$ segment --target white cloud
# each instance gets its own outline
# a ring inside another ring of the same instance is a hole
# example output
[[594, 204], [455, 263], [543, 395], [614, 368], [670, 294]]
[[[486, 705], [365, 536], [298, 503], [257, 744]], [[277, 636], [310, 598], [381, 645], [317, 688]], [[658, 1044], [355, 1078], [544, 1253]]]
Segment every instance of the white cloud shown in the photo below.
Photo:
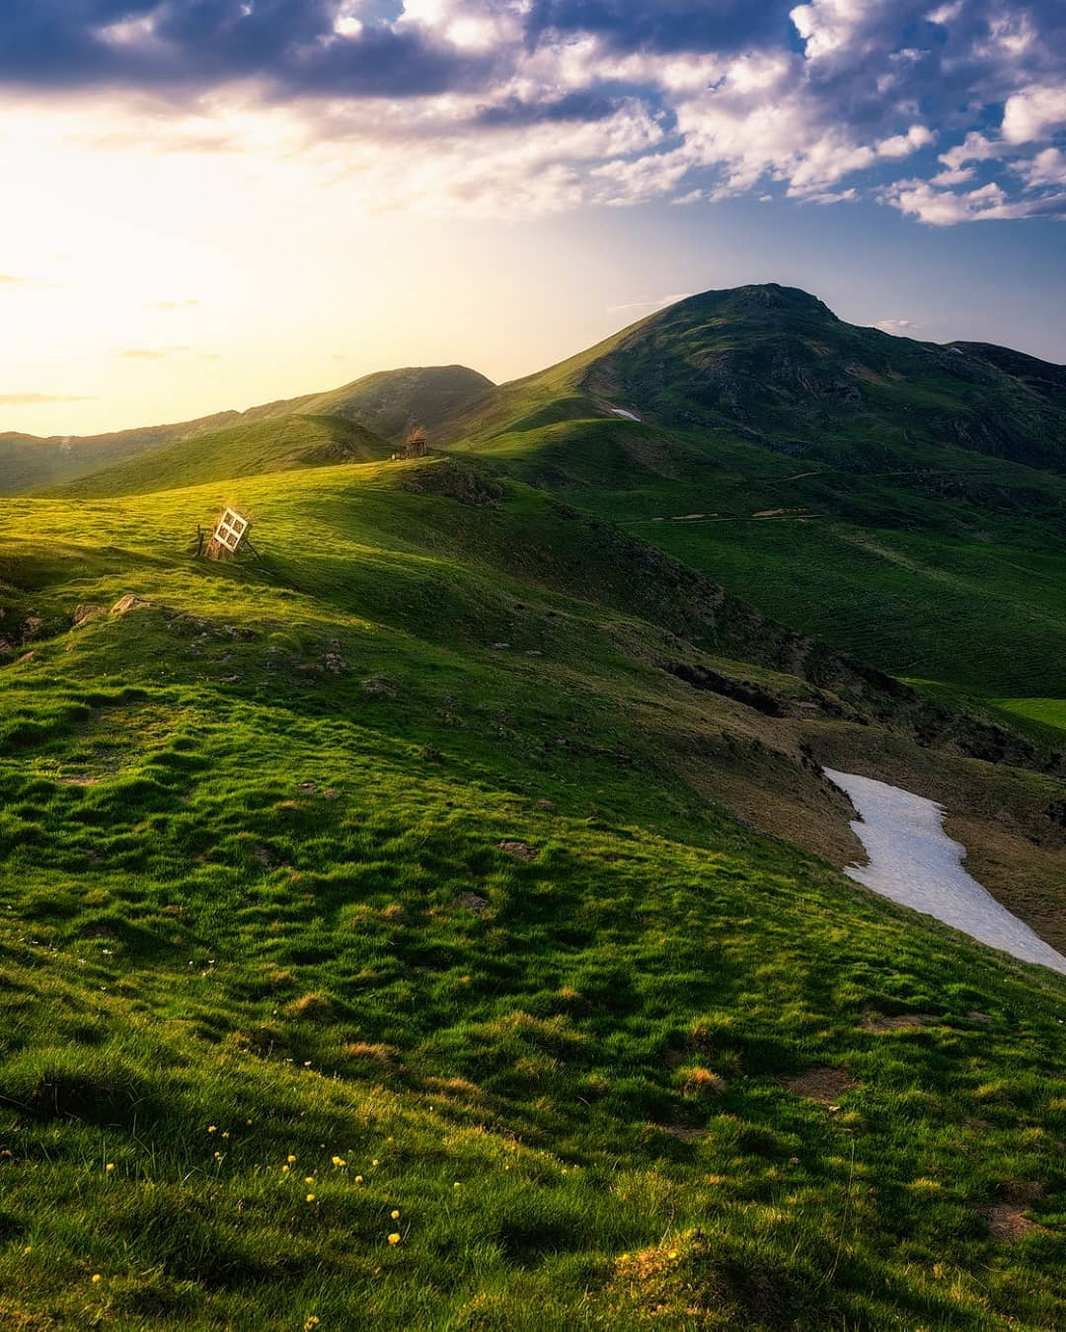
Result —
[[1066, 193], [1055, 196], [1013, 201], [998, 183], [993, 182], [966, 192], [937, 189], [927, 182], [919, 180], [897, 182], [883, 193], [886, 201], [904, 213], [929, 225], [941, 227], [972, 221], [1009, 220], [1040, 216], [1066, 217]]
[[1032, 86], [1008, 98], [1004, 107], [1002, 134], [1005, 141], [1010, 144], [1030, 143], [1044, 137], [1046, 131], [1057, 128], [1066, 123], [1066, 84], [1059, 86]]
[[877, 321], [875, 327], [887, 333], [898, 336], [909, 335], [907, 330], [914, 330], [917, 326], [914, 320], [899, 318], [887, 318]]
[[926, 127], [916, 123], [910, 127], [906, 133], [884, 139], [876, 146], [879, 156], [893, 158], [901, 158], [935, 142], [936, 135]]
[[1013, 169], [1023, 178], [1028, 189], [1036, 189], [1044, 187], [1066, 186], [1066, 153], [1056, 147], [1048, 147], [1032, 158], [1017, 162], [1013, 165]]

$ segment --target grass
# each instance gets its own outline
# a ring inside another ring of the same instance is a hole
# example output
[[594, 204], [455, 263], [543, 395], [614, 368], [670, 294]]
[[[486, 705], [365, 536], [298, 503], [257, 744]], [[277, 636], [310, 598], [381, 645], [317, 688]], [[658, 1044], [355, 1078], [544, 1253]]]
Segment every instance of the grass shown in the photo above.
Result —
[[[709, 592], [698, 576], [531, 490], [438, 463], [319, 468], [244, 478], [226, 492], [254, 515], [262, 563], [194, 564], [186, 546], [222, 498], [218, 484], [125, 499], [1, 501], [0, 585], [6, 634], [36, 626], [0, 673], [0, 1047], [0, 1319], [13, 1327], [220, 1328], [1053, 1328], [1066, 1318], [1062, 1292], [1066, 1036], [1061, 978], [1004, 958], [854, 887], [820, 858], [737, 822], [726, 806], [778, 787], [801, 825], [845, 838], [847, 814], [812, 773], [799, 745], [875, 732], [902, 752], [918, 705], [888, 698], [829, 654], [811, 653], [803, 674], [781, 674], [795, 640]], [[1054, 779], [970, 761], [974, 789], [1042, 809]], [[830, 1105], [788, 1089], [791, 1078], [831, 1068], [840, 1092]], [[730, 678], [708, 693], [663, 668], [681, 658]], [[148, 602], [123, 617], [98, 612], [71, 628], [75, 607], [108, 607], [128, 592]], [[997, 1241], [988, 1217], [1015, 1216], [1016, 1243]], [[764, 711], [719, 692], [741, 681]]]
[[389, 455], [390, 445], [364, 427], [335, 415], [297, 415], [244, 423], [177, 442], [63, 486], [59, 493], [85, 498], [141, 494], [310, 466], [381, 460]]

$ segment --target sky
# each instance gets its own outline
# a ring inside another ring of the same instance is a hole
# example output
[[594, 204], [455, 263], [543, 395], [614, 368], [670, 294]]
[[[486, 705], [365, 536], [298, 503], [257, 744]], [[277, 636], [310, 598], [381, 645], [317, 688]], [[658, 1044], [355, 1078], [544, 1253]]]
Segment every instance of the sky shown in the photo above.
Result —
[[500, 381], [547, 366], [686, 293], [773, 280], [815, 292], [843, 318], [907, 337], [996, 341], [1066, 363], [1066, 4], [1061, 0], [809, 0], [185, 0], [0, 0], [0, 431], [81, 434], [180, 419], [332, 387], [379, 368], [460, 361]]

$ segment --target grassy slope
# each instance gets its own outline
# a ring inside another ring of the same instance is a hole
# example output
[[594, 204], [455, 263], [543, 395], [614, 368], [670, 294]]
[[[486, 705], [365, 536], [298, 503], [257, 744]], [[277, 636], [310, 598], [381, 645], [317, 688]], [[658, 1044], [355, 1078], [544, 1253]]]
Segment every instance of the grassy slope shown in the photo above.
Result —
[[[1051, 1328], [1066, 1318], [1061, 1289], [1066, 1091], [1061, 979], [1008, 961], [857, 890], [820, 862], [742, 828], [704, 797], [694, 769], [771, 744], [759, 713], [687, 688], [653, 663], [681, 651], [694, 588], [668, 566], [646, 563], [647, 599], [634, 615], [628, 551], [519, 486], [483, 508], [404, 488], [436, 465], [316, 469], [243, 481], [268, 561], [264, 566], [189, 565], [183, 534], [217, 505], [217, 486], [129, 500], [3, 504], [0, 568], [9, 615], [38, 612], [44, 637], [0, 675], [3, 1022], [0, 1309], [12, 1326], [219, 1327], [396, 1327]], [[830, 1108], [784, 1088], [781, 1078], [828, 1065], [852, 1078]], [[720, 650], [782, 651], [741, 616], [722, 613]], [[1040, 1227], [1008, 1246], [988, 1234], [986, 1207], [1023, 1212]], [[109, 603], [132, 591], [152, 605], [66, 629], [76, 603]], [[878, 1028], [869, 1013], [921, 1015], [912, 1027]], [[498, 847], [516, 839], [534, 852], [526, 862]]]
[[[1059, 369], [996, 349], [944, 349], [845, 325], [803, 293], [757, 288], [697, 297], [637, 325], [573, 360], [501, 389], [457, 419], [450, 429], [454, 445], [619, 523], [759, 605], [767, 613], [866, 657], [894, 673], [940, 679], [973, 692], [1066, 695], [1066, 618], [1058, 590], [1066, 576], [1066, 483], [1059, 473], [1066, 407]], [[639, 412], [642, 425], [605, 416], [609, 404]]]
[[303, 467], [378, 460], [389, 455], [390, 446], [366, 428], [337, 416], [321, 415], [297, 415], [241, 424], [186, 440], [63, 486], [57, 493], [83, 498], [94, 498], [140, 494]]
[[[14, 494], [59, 487], [97, 472], [140, 459], [144, 466], [133, 467], [131, 476], [151, 476], [151, 457], [180, 442], [230, 429], [243, 430], [257, 423], [295, 416], [338, 416], [357, 423], [377, 435], [396, 440], [416, 421], [431, 429], [491, 389], [491, 380], [463, 366], [405, 368], [370, 374], [334, 390], [255, 406], [242, 413], [228, 411], [186, 422], [140, 428], [94, 436], [42, 438], [8, 433], [0, 435], [0, 494]], [[171, 465], [169, 484], [180, 484]]]

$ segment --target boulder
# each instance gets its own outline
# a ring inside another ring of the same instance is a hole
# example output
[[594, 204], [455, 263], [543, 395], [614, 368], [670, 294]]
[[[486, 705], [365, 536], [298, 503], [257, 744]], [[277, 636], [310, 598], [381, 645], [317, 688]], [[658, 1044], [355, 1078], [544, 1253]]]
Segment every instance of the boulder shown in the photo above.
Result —
[[77, 605], [72, 616], [72, 625], [76, 628], [105, 613], [105, 606], [93, 603], [85, 603]]
[[124, 594], [111, 608], [109, 613], [113, 616], [124, 616], [136, 610], [148, 607], [149, 602], [133, 594]]

